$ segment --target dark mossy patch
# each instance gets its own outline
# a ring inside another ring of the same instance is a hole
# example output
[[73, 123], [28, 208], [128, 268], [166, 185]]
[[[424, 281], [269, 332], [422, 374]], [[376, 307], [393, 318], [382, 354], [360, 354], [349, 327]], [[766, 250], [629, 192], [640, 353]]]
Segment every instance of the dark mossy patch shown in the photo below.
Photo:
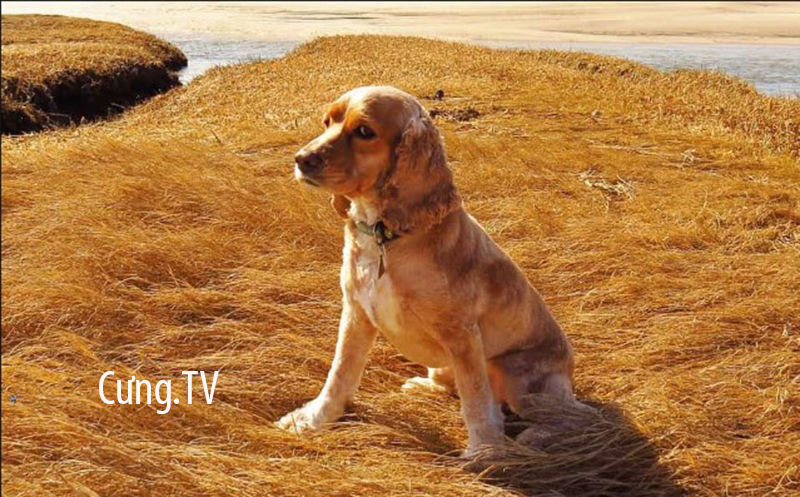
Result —
[[1, 129], [3, 134], [18, 134], [109, 117], [148, 98], [180, 85], [176, 72], [162, 65], [125, 67], [111, 74], [98, 74], [94, 72], [77, 72], [68, 74], [51, 84], [27, 85], [15, 78], [2, 79], [3, 98]]

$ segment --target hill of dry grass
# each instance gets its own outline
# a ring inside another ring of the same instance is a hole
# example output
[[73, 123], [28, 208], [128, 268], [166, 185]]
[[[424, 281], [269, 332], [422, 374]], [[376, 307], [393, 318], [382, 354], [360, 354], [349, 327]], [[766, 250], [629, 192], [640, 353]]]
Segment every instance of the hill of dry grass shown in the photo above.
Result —
[[71, 17], [35, 15], [3, 15], [2, 20], [2, 133], [21, 133], [108, 115], [145, 98], [164, 91], [178, 84], [177, 76], [173, 73], [186, 65], [186, 58], [176, 47], [153, 36], [119, 24]]
[[[765, 98], [743, 83], [715, 74], [688, 72], [665, 74], [617, 59], [548, 51], [512, 53], [416, 38], [330, 37], [304, 45], [286, 58], [217, 69], [112, 121], [2, 141], [2, 351], [2, 474], [4, 495], [515, 495], [796, 495], [800, 490], [800, 295], [800, 228], [799, 101]], [[435, 395], [408, 396], [399, 389], [405, 378], [422, 371], [379, 340], [351, 413], [338, 427], [300, 439], [274, 428], [271, 421], [317, 394], [332, 357], [340, 303], [341, 224], [322, 193], [295, 184], [291, 178], [293, 152], [319, 131], [323, 105], [352, 86], [389, 83], [424, 98], [443, 88], [444, 101], [424, 100], [445, 136], [450, 161], [468, 208], [528, 274], [574, 342], [579, 397], [601, 409], [602, 416], [542, 452], [523, 451], [484, 476], [462, 469], [451, 455], [467, 440], [456, 399]], [[213, 405], [206, 405], [196, 383], [194, 405], [176, 404], [167, 415], [156, 415], [156, 406], [106, 406], [96, 392], [101, 372], [114, 369], [117, 378], [173, 379], [175, 392], [184, 389], [181, 370], [222, 370]]]

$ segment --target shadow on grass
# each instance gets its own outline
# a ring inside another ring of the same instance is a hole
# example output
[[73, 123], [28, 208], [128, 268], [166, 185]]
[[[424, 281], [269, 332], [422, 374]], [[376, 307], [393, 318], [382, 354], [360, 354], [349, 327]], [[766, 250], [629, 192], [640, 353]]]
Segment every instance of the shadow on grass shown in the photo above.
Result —
[[512, 440], [527, 429], [535, 429], [536, 448], [513, 442], [501, 456], [487, 452], [470, 461], [459, 458], [463, 442], [444, 436], [434, 416], [399, 419], [391, 413], [349, 414], [348, 418], [362, 422], [375, 423], [413, 434], [416, 448], [440, 454], [437, 463], [478, 473], [481, 481], [526, 496], [598, 497], [603, 496], [650, 497], [676, 497], [686, 495], [686, 491], [676, 482], [673, 472], [659, 462], [660, 451], [653, 443], [653, 437], [648, 438], [624, 412], [620, 407], [612, 403], [587, 402], [596, 410], [592, 412], [564, 405], [545, 396], [532, 395], [527, 409], [519, 415], [507, 415], [505, 425], [506, 433]]
[[598, 412], [590, 413], [558, 405], [541, 398], [533, 399], [532, 406], [518, 416], [507, 416], [506, 433], [513, 438], [530, 427], [545, 434], [539, 439], [536, 449], [516, 444], [501, 458], [486, 454], [478, 458], [478, 462], [466, 464], [465, 468], [480, 472], [481, 479], [490, 484], [530, 496], [596, 497], [600, 496], [661, 497], [683, 496], [687, 492], [675, 482], [673, 473], [659, 462], [659, 451], [617, 405], [591, 403]]

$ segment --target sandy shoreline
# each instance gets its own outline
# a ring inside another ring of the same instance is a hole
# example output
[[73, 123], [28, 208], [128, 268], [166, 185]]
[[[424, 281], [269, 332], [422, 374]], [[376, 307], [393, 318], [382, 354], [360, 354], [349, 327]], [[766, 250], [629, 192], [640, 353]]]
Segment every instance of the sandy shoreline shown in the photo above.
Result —
[[456, 2], [428, 4], [400, 4], [392, 2], [379, 2], [371, 4], [339, 2], [290, 4], [222, 2], [160, 3], [134, 2], [63, 3], [55, 2], [2, 2], [3, 14], [42, 13], [71, 15], [124, 23], [137, 29], [162, 33], [201, 33], [205, 36], [272, 41], [305, 40], [324, 35], [365, 33], [414, 35], [454, 40], [469, 40], [632, 43], [697, 43], [800, 44], [800, 2], [780, 3], [678, 3], [660, 2], [651, 4], [542, 2], [481, 4]]

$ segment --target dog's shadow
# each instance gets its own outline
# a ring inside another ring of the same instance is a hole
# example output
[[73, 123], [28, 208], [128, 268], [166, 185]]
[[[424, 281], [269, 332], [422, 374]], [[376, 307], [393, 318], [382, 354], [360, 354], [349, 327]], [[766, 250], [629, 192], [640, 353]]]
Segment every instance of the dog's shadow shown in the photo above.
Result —
[[467, 470], [478, 472], [484, 482], [525, 495], [534, 496], [548, 495], [573, 497], [594, 496], [668, 497], [685, 495], [685, 490], [677, 483], [672, 471], [659, 462], [659, 451], [617, 404], [588, 402], [595, 410], [580, 409], [555, 402], [543, 396], [532, 396], [529, 408], [519, 415], [506, 416], [506, 433], [512, 440], [525, 431], [523, 438], [534, 441], [534, 446], [512, 443], [501, 455], [491, 452], [480, 454], [475, 460], [467, 461], [453, 456], [457, 451], [457, 447], [436, 435], [433, 426], [418, 426], [413, 420], [406, 426], [416, 431], [415, 436], [430, 450], [441, 452], [443, 446], [451, 449], [437, 460], [445, 465], [458, 465]]

